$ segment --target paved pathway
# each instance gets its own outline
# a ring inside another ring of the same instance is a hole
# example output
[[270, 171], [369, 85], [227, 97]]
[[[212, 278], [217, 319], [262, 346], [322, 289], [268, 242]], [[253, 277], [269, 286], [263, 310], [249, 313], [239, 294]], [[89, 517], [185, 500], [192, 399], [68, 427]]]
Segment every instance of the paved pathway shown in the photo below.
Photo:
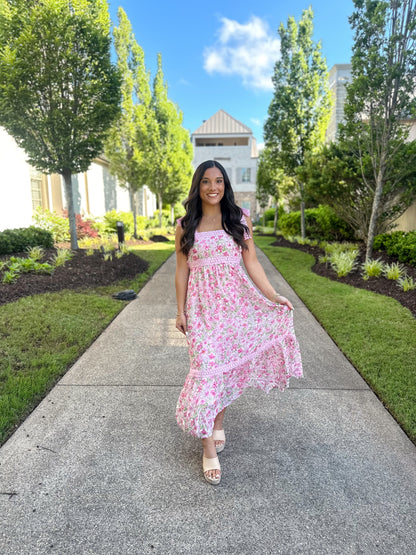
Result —
[[293, 382], [285, 393], [249, 390], [230, 407], [226, 418], [227, 446], [221, 457], [224, 478], [219, 486], [211, 487], [202, 478], [200, 441], [184, 435], [174, 422], [174, 407], [189, 366], [184, 338], [175, 330], [174, 257], [168, 260], [134, 300], [121, 313], [0, 450], [0, 554], [179, 554], [416, 554], [416, 449], [339, 350], [261, 252], [259, 257], [276, 288], [294, 300], [296, 329], [302, 352], [306, 378]]

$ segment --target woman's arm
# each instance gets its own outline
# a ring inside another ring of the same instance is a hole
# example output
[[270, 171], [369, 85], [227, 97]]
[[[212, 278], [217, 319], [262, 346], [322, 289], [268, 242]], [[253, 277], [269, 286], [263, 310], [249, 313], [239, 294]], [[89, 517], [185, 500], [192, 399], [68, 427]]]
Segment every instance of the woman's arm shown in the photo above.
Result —
[[186, 317], [184, 311], [188, 284], [189, 272], [189, 268], [187, 264], [187, 258], [181, 250], [180, 241], [183, 231], [180, 225], [178, 225], [176, 230], [175, 237], [176, 262], [175, 285], [176, 289], [177, 307], [176, 328], [184, 334], [186, 334], [187, 326]]
[[[253, 282], [266, 298], [275, 303], [286, 305], [291, 311], [294, 307], [287, 298], [277, 293], [269, 281], [265, 273], [263, 268], [257, 258], [253, 238], [245, 240], [248, 250], [244, 249], [242, 251], [242, 257], [248, 274]], [[253, 235], [251, 219], [246, 216], [246, 220], [251, 236]]]

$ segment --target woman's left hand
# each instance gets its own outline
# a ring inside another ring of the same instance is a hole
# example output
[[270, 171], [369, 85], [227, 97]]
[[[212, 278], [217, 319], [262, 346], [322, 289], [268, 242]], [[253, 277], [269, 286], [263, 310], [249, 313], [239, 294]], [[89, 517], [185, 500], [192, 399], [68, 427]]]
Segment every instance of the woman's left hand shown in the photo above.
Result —
[[291, 302], [285, 297], [281, 295], [276, 295], [275, 299], [274, 299], [277, 304], [283, 305], [287, 306], [290, 310], [293, 310], [293, 306]]

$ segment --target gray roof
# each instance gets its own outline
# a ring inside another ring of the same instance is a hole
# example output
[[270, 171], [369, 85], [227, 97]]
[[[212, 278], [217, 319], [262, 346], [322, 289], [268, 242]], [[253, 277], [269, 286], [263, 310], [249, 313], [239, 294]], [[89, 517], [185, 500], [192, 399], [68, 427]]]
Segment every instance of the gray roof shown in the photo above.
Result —
[[244, 134], [252, 134], [252, 130], [236, 119], [231, 116], [226, 112], [221, 109], [202, 124], [192, 135], [215, 135]]

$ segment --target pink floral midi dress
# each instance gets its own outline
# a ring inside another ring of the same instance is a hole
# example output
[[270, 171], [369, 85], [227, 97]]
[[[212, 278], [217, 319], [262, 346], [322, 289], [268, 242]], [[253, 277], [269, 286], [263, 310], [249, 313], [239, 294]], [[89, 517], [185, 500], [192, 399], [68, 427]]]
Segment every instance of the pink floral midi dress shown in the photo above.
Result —
[[[283, 391], [288, 385], [290, 377], [302, 377], [302, 366], [300, 353], [293, 326], [293, 312], [283, 305], [278, 305], [270, 301], [258, 291], [247, 276], [241, 264], [241, 249], [224, 230], [195, 233], [194, 244], [188, 255], [187, 262], [190, 270], [185, 309], [187, 321], [190, 369], [176, 407], [176, 418], [179, 425], [184, 431], [201, 438], [212, 436], [215, 416], [241, 395], [247, 387], [255, 387], [268, 392], [275, 387]], [[241, 222], [246, 223], [244, 216]]]

